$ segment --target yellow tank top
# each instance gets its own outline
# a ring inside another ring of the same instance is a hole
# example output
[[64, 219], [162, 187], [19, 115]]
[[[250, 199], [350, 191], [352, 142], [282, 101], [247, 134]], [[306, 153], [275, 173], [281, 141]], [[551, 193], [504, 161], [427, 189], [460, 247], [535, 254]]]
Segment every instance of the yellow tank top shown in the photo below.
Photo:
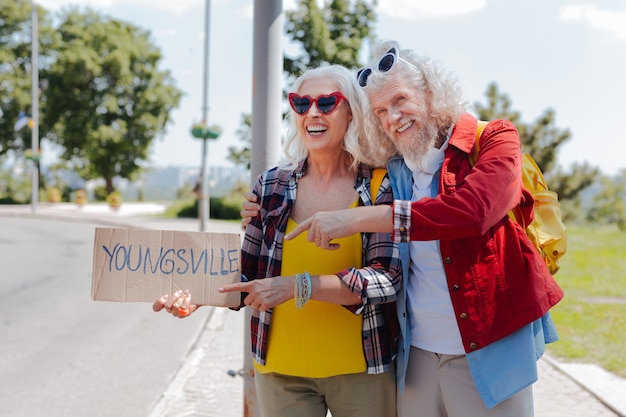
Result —
[[[362, 342], [362, 316], [353, 314], [342, 306], [310, 299], [300, 310], [296, 308], [294, 300], [290, 300], [273, 308], [268, 344], [266, 365], [262, 366], [255, 362], [255, 369], [261, 373], [274, 372], [287, 375], [314, 378], [320, 378], [344, 374], [365, 372], [366, 368]], [[307, 271], [310, 275], [331, 274], [349, 267], [361, 267], [362, 244], [360, 234], [336, 240], [342, 246], [337, 250], [324, 250], [307, 241], [305, 233], [290, 241], [283, 240], [283, 258], [281, 275], [288, 276]], [[287, 233], [295, 228], [297, 224], [289, 218]]]

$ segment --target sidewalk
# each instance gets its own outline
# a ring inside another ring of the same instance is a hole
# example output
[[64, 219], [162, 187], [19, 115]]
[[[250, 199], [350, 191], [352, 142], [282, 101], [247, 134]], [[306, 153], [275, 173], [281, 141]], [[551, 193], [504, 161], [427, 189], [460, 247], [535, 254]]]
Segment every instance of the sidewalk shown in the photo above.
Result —
[[[244, 313], [214, 307], [210, 319], [176, 375], [149, 417], [179, 417], [183, 416], [232, 417], [244, 417], [243, 397], [244, 379], [237, 374], [243, 366], [244, 332]], [[563, 363], [546, 354], [539, 362], [539, 381], [534, 385], [535, 417], [626, 417], [626, 380], [617, 377], [594, 365]], [[113, 211], [104, 204], [91, 204], [79, 209], [75, 204], [51, 204], [39, 203], [35, 214], [29, 206], [0, 205], [0, 216], [13, 216], [94, 221], [114, 227], [125, 227], [170, 230], [199, 231], [199, 221], [194, 219], [168, 219], [157, 217], [164, 209], [163, 205], [151, 203], [130, 204], [125, 202], [118, 212]], [[215, 232], [242, 233], [237, 223], [210, 220], [206, 231]], [[246, 409], [246, 417], [255, 415]]]

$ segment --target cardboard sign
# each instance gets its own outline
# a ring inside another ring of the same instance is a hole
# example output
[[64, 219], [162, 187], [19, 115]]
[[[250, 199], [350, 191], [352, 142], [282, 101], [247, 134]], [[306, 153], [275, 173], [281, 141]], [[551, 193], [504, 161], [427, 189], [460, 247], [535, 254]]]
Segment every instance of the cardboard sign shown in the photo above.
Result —
[[142, 301], [151, 302], [165, 294], [171, 294], [180, 289], [190, 290], [192, 304], [197, 304], [226, 307], [237, 307], [240, 303], [240, 292], [220, 294], [217, 289], [224, 285], [241, 281], [240, 248], [241, 243], [239, 234], [124, 229], [112, 228], [95, 228], [92, 282], [92, 300], [125, 302]]

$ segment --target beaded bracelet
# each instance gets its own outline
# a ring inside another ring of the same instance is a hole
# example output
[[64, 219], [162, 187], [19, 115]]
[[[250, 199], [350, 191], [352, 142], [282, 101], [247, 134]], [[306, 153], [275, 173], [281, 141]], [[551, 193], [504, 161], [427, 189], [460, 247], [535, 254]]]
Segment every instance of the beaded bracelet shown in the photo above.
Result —
[[305, 300], [305, 289], [303, 288], [306, 284], [305, 283], [305, 278], [304, 274], [302, 274], [298, 273], [297, 275], [296, 273], [296, 283], [297, 285], [295, 301], [296, 303], [296, 307], [299, 309], [303, 307], [306, 301]]
[[294, 286], [294, 297], [296, 305], [298, 309], [302, 308], [308, 301], [311, 295], [311, 282], [310, 275], [306, 272], [302, 273], [304, 274], [297, 273], [295, 277]]
[[311, 278], [308, 272], [305, 271], [304, 273], [306, 281], [306, 289], [305, 300], [303, 304], [303, 305], [307, 302], [308, 302], [311, 296], [312, 290]]

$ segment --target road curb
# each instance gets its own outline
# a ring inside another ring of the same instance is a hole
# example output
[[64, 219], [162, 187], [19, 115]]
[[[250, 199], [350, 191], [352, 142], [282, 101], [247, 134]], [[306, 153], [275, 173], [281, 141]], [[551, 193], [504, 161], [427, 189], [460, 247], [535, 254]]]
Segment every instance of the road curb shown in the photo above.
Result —
[[[593, 364], [571, 364], [559, 361], [549, 354], [545, 354], [543, 358], [550, 366], [575, 383], [605, 406], [619, 417], [626, 417], [626, 401], [623, 397], [626, 392], [626, 380], [618, 377]], [[582, 375], [574, 369], [581, 367], [586, 368], [586, 375]], [[590, 379], [591, 374], [596, 376]], [[584, 384], [583, 377], [586, 382]]]

